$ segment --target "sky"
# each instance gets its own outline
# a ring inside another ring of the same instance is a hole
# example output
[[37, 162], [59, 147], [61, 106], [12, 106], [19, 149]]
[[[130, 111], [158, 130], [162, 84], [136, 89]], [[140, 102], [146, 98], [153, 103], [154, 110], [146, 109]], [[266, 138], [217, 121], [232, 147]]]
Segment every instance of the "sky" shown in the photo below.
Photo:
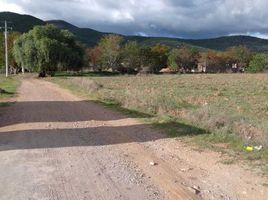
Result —
[[249, 35], [268, 39], [268, 0], [0, 0], [0, 11], [9, 11], [24, 14], [29, 14], [44, 20], [61, 19], [80, 27], [92, 28], [104, 32], [113, 32], [128, 35], [156, 36], [189, 38], [207, 38], [230, 35]]

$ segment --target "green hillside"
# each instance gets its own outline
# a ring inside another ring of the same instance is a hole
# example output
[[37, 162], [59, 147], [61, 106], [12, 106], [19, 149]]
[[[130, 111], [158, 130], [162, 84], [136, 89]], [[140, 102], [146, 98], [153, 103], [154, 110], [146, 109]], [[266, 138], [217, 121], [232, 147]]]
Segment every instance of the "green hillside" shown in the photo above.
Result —
[[[147, 46], [151, 46], [159, 43], [164, 44], [171, 47], [179, 47], [183, 45], [189, 46], [202, 49], [224, 50], [230, 47], [241, 45], [247, 46], [249, 48], [254, 51], [264, 52], [268, 52], [268, 40], [247, 36], [229, 36], [210, 39], [185, 39], [175, 38], [153, 37], [127, 36], [123, 36], [125, 41], [130, 40], [135, 40], [142, 45]], [[26, 32], [33, 28], [33, 26], [38, 25], [43, 25], [47, 23], [53, 24], [58, 27], [62, 29], [66, 29], [73, 33], [79, 41], [83, 43], [89, 47], [96, 45], [102, 36], [109, 33], [104, 33], [88, 28], [80, 28], [62, 20], [52, 20], [46, 22], [32, 16], [28, 15], [22, 15], [14, 13], [8, 12], [0, 12], [0, 21], [6, 20], [12, 22], [11, 26], [12, 26], [14, 31], [22, 32]]]
[[186, 43], [198, 46], [201, 46], [205, 48], [219, 50], [224, 50], [230, 47], [235, 46], [241, 45], [246, 46], [251, 49], [255, 51], [268, 51], [268, 40], [258, 38], [249, 36], [245, 36], [239, 35], [241, 36], [229, 36], [217, 38], [210, 39], [196, 40], [185, 40]]
[[88, 46], [95, 46], [100, 39], [102, 38], [105, 33], [99, 32], [95, 30], [88, 28], [79, 28], [69, 23], [62, 20], [49, 20], [51, 21], [47, 21], [47, 23], [52, 24], [58, 27], [59, 28], [68, 30], [74, 34], [77, 38], [80, 41]]
[[190, 46], [198, 48], [207, 49], [218, 50], [220, 51], [235, 46], [243, 45], [254, 51], [263, 52], [267, 52], [268, 50], [268, 40], [258, 38], [249, 36], [245, 36], [239, 35], [241, 36], [228, 36], [216, 38], [208, 39], [195, 39], [197, 40], [191, 39], [170, 38], [154, 37], [138, 37], [134, 36], [132, 37], [128, 37], [129, 40], [136, 40], [140, 43], [146, 46], [147, 45], [151, 46], [159, 43], [164, 44], [171, 47], [179, 47], [183, 45]]
[[1, 21], [7, 20], [5, 21], [11, 22], [7, 25], [11, 26], [13, 31], [22, 33], [27, 32], [37, 25], [43, 25], [47, 24], [43, 21], [39, 19], [29, 15], [22, 15], [10, 12], [0, 12], [0, 18], [1, 26], [3, 26], [5, 24]]

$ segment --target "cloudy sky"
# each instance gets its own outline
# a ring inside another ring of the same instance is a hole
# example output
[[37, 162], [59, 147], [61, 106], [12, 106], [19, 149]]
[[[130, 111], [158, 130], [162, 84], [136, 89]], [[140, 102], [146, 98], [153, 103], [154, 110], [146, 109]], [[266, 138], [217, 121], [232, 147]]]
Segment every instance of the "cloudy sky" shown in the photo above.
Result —
[[251, 35], [264, 38], [268, 38], [268, 0], [0, 0], [0, 11], [10, 11], [25, 14], [30, 14], [45, 20], [56, 19], [62, 19], [80, 27], [87, 27], [107, 32], [115, 32], [128, 35], [139, 35], [162, 36], [190, 38], [204, 38], [238, 34]]

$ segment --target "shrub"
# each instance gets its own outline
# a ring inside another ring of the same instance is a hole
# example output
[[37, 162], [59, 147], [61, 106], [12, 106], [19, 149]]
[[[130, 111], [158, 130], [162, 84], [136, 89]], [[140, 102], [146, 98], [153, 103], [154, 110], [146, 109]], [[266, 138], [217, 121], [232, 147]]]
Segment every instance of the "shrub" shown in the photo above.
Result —
[[247, 71], [254, 73], [261, 72], [262, 72], [266, 69], [268, 69], [268, 54], [256, 54], [250, 62], [249, 67], [248, 66]]

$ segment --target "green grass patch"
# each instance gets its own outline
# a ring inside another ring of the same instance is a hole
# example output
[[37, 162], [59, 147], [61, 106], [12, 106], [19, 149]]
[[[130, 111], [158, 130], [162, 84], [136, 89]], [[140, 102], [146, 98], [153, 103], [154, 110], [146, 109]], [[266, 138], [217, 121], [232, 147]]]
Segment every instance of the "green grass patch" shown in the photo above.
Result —
[[18, 80], [13, 76], [10, 76], [6, 78], [5, 76], [1, 75], [0, 76], [0, 88], [5, 91], [1, 93], [0, 94], [0, 99], [1, 99], [14, 96], [15, 95], [18, 84]]
[[0, 92], [0, 106], [7, 106], [11, 104], [8, 101], [8, 99], [15, 96], [17, 88], [19, 84], [19, 82], [16, 76], [10, 76], [6, 78], [5, 76], [1, 75], [0, 76], [0, 88], [2, 92]]
[[11, 105], [15, 103], [13, 102], [0, 102], [0, 107], [6, 107]]
[[88, 72], [57, 72], [55, 75], [55, 77], [106, 77], [117, 76], [121, 74], [117, 72], [110, 72], [106, 71], [100, 72], [94, 72], [90, 71]]

